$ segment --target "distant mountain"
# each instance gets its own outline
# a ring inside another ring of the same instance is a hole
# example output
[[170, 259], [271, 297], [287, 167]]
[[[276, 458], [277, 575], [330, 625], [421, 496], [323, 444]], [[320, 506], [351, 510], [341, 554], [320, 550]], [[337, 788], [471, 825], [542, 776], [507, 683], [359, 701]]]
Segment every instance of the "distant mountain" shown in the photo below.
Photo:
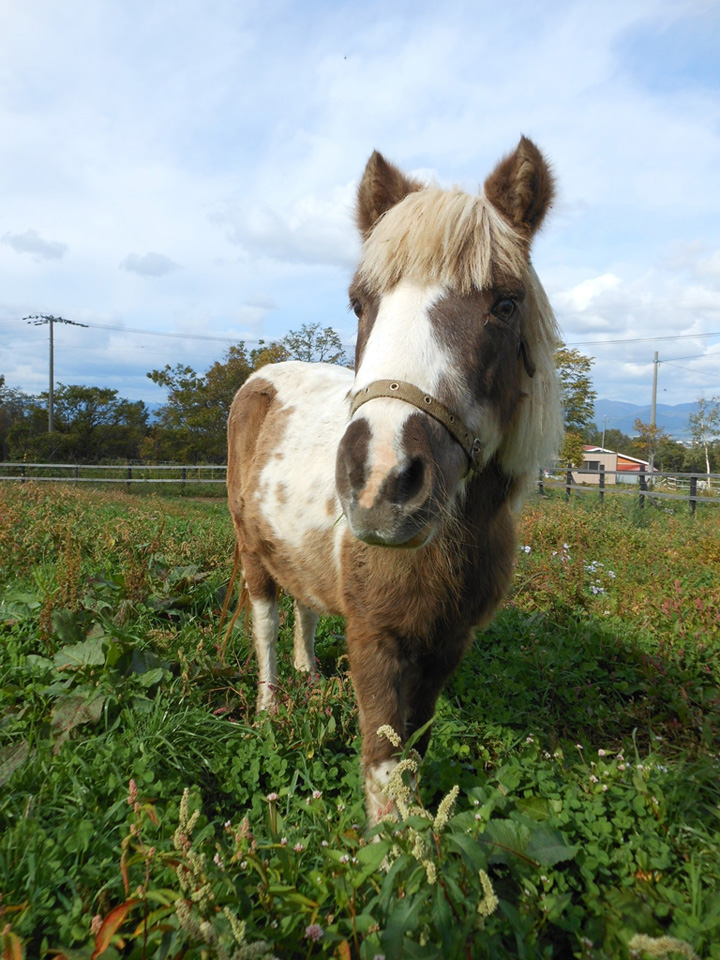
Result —
[[[595, 413], [594, 422], [601, 432], [606, 424], [607, 429], [617, 429], [630, 436], [635, 435], [634, 422], [638, 418], [645, 423], [650, 423], [651, 409], [650, 404], [642, 406], [622, 401], [598, 399], [595, 404]], [[674, 405], [658, 403], [656, 409], [656, 424], [673, 438], [679, 440], [689, 440], [691, 436], [688, 420], [690, 414], [697, 411], [697, 402]], [[607, 423], [603, 420], [607, 416]]]

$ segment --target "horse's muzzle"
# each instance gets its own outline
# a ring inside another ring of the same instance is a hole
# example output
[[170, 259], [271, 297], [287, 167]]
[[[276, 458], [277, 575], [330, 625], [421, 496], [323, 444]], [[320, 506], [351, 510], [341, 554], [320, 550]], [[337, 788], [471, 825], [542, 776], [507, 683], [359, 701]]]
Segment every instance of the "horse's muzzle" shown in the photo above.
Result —
[[408, 450], [406, 444], [398, 456], [392, 444], [375, 450], [370, 458], [370, 428], [366, 418], [359, 418], [350, 424], [338, 448], [336, 464], [336, 483], [338, 495], [351, 531], [355, 537], [371, 545], [411, 548], [422, 546], [430, 540], [435, 531], [440, 510], [435, 491], [437, 484], [437, 468], [427, 450], [418, 449]]

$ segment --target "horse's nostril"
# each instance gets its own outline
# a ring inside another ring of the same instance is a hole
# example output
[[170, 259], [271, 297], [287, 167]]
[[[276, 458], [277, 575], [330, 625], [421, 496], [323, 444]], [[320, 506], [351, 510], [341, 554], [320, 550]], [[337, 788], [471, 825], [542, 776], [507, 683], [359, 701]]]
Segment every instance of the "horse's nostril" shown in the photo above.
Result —
[[350, 485], [350, 489], [356, 493], [364, 488], [366, 476], [365, 463], [352, 455], [348, 455], [346, 459], [346, 465], [347, 475]]
[[336, 481], [338, 490], [342, 496], [349, 498], [358, 494], [364, 487], [367, 479], [368, 465], [369, 428], [366, 420], [362, 418], [349, 426], [339, 446], [336, 464]]
[[419, 494], [423, 487], [425, 478], [425, 468], [422, 460], [416, 456], [407, 467], [396, 475], [391, 496], [392, 501], [401, 506], [411, 501]]

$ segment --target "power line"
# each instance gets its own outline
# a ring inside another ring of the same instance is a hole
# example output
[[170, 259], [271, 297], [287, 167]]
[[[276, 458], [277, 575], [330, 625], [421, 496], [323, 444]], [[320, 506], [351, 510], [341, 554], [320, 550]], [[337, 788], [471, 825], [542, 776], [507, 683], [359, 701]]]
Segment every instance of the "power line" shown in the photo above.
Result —
[[[167, 338], [233, 343], [242, 342], [255, 344], [260, 343], [259, 339], [247, 337], [241, 335], [225, 336], [202, 335], [198, 334], [170, 332], [147, 329], [131, 328], [115, 325], [110, 325], [94, 323], [87, 323], [82, 325], [95, 329], [114, 331]], [[3, 323], [18, 322], [13, 320], [0, 320]]]
[[[678, 360], [687, 360], [701, 358], [705, 358], [709, 356], [714, 356], [707, 354], [703, 354], [699, 355], [694, 355], [676, 358], [670, 358], [661, 362], [667, 363], [671, 363]], [[720, 359], [720, 355], [718, 355], [719, 360]]]
[[[258, 339], [241, 335], [219, 336], [171, 332], [148, 329], [132, 328], [116, 325], [93, 323], [88, 323], [87, 326], [94, 329], [106, 330], [167, 338], [234, 343], [240, 341], [254, 344], [259, 343]], [[720, 331], [688, 334], [663, 335], [647, 337], [627, 338], [613, 338], [601, 340], [579, 341], [567, 341], [565, 346], [596, 346], [689, 339], [703, 339], [715, 337], [720, 337]], [[2, 323], [17, 322], [11, 319], [2, 319]]]
[[101, 324], [89, 324], [90, 327], [99, 329], [115, 331], [168, 338], [220, 342], [235, 343], [239, 341], [250, 343], [259, 343], [259, 340], [245, 337], [240, 335], [228, 336], [218, 336], [180, 333], [133, 328]]
[[589, 346], [608, 345], [632, 343], [675, 340], [686, 339], [702, 339], [710, 337], [720, 336], [720, 332], [711, 332], [707, 333], [659, 336], [636, 338], [623, 338], [592, 341], [566, 342], [566, 346]]
[[667, 361], [660, 361], [660, 362], [684, 371], [692, 373], [694, 376], [709, 379], [716, 379], [709, 374], [683, 367], [677, 364]]

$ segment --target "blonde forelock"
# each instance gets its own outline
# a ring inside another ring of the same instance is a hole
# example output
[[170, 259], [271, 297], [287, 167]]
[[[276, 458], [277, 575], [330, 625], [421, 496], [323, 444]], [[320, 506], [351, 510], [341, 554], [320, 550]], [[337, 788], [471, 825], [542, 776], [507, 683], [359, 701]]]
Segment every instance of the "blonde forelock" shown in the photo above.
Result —
[[473, 289], [483, 289], [503, 278], [523, 278], [527, 270], [527, 245], [523, 240], [482, 195], [474, 196], [458, 189], [448, 190], [430, 187], [410, 194], [378, 219], [365, 242], [359, 276], [371, 291], [379, 294], [395, 285], [403, 278], [426, 284], [440, 284], [467, 296]]

